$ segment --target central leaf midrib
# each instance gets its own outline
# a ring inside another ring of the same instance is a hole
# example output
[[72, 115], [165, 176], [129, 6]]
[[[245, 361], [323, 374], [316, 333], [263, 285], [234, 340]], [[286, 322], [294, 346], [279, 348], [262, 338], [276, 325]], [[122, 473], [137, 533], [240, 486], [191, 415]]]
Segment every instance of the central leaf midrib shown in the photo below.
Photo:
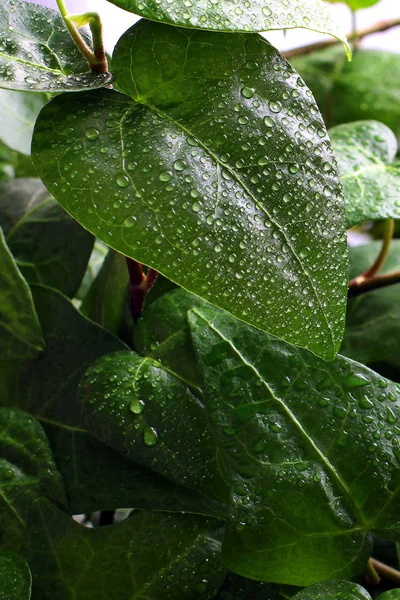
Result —
[[[333, 333], [332, 327], [328, 319], [322, 303], [318, 295], [311, 277], [305, 270], [303, 265], [299, 257], [293, 247], [283, 228], [258, 200], [233, 168], [223, 163], [214, 152], [186, 127], [171, 117], [166, 113], [153, 105], [141, 101], [140, 104], [142, 104], [177, 127], [181, 131], [187, 135], [195, 139], [199, 144], [221, 168], [230, 172], [236, 181], [249, 196], [255, 204], [268, 218], [278, 229], [282, 234], [291, 252], [293, 257], [300, 267], [301, 272], [308, 280], [313, 293], [329, 331], [333, 347], [335, 344], [335, 339]], [[133, 97], [132, 99], [134, 103], [139, 104]]]
[[231, 340], [225, 337], [223, 333], [216, 328], [197, 308], [192, 308], [193, 312], [206, 322], [209, 327], [213, 331], [224, 341], [229, 344], [233, 351], [237, 355], [244, 365], [248, 366], [256, 375], [266, 388], [272, 399], [280, 405], [302, 436], [317, 454], [325, 466], [337, 482], [345, 492], [348, 499], [351, 503], [358, 517], [366, 530], [370, 527], [365, 523], [359, 510], [351, 495], [350, 490], [333, 465], [314, 442], [295, 415], [286, 405], [282, 400], [275, 395], [265, 380], [258, 371], [255, 366], [244, 357], [236, 347]]

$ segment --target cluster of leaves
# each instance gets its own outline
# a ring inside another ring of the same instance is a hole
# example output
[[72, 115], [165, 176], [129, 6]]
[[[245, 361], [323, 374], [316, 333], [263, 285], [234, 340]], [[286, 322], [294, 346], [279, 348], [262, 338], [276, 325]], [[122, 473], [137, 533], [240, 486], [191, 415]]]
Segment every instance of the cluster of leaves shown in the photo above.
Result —
[[[171, 599], [266, 600], [296, 599], [371, 600], [371, 595], [358, 583], [377, 538], [400, 542], [400, 403], [397, 286], [370, 292], [347, 302], [348, 264], [346, 229], [369, 220], [398, 218], [400, 172], [396, 162], [397, 105], [389, 88], [380, 91], [380, 104], [368, 97], [369, 106], [353, 104], [365, 53], [359, 52], [350, 68], [336, 50], [296, 59], [319, 104], [296, 69], [256, 31], [304, 26], [340, 37], [320, 0], [275, 0], [202, 2], [114, 0], [114, 4], [145, 17], [119, 39], [111, 64], [112, 75], [91, 71], [70, 37], [65, 21], [57, 12], [19, 0], [0, 0], [0, 126], [0, 555], [0, 599], [11, 600]], [[125, 256], [160, 272], [139, 320], [134, 323], [129, 309], [135, 295]], [[85, 528], [71, 517], [128, 508], [128, 518], [109, 527]], [[350, 252], [351, 278], [367, 270], [380, 250], [376, 242]], [[385, 268], [389, 273], [400, 264], [400, 247], [394, 241]], [[398, 589], [381, 594], [382, 600], [400, 598]], [[331, 118], [336, 125], [327, 135], [326, 124]]]

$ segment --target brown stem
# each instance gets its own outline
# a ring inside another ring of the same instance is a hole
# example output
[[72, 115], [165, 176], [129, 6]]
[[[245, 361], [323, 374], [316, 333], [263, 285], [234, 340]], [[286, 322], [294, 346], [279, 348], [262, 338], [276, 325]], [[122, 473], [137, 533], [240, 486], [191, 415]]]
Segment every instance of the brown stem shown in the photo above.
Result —
[[374, 559], [370, 558], [365, 568], [364, 573], [365, 578], [367, 579], [369, 584], [376, 586], [380, 584], [381, 579], [379, 574], [376, 569], [374, 563]]
[[386, 274], [362, 281], [361, 283], [357, 283], [356, 280], [352, 280], [349, 284], [348, 293], [349, 298], [358, 296], [366, 292], [396, 284], [400, 282], [400, 270], [395, 272]]
[[[383, 32], [395, 27], [400, 26], [400, 18], [381, 21], [371, 27], [352, 33], [347, 36], [349, 40], [355, 39], [360, 40], [370, 35]], [[329, 39], [323, 41], [307, 45], [285, 52], [284, 55], [289, 59], [298, 56], [309, 54], [315, 51], [321, 50], [340, 43], [338, 39]]]
[[153, 269], [149, 268], [145, 276], [143, 272], [142, 265], [132, 259], [127, 258], [127, 262], [130, 280], [130, 298], [131, 312], [134, 322], [138, 320], [142, 312], [146, 296], [154, 284], [158, 276], [158, 272]]
[[400, 571], [397, 570], [375, 559], [370, 559], [376, 572], [385, 579], [400, 586]]

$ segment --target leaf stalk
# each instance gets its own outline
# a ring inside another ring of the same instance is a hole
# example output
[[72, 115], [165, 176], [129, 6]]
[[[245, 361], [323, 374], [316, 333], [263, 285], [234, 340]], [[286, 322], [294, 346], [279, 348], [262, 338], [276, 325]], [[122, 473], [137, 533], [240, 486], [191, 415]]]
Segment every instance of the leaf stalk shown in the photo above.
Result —
[[154, 284], [158, 276], [158, 272], [151, 268], [150, 267], [145, 275], [143, 272], [142, 265], [132, 259], [127, 257], [127, 263], [130, 280], [131, 313], [134, 321], [138, 320], [142, 312], [146, 296]]

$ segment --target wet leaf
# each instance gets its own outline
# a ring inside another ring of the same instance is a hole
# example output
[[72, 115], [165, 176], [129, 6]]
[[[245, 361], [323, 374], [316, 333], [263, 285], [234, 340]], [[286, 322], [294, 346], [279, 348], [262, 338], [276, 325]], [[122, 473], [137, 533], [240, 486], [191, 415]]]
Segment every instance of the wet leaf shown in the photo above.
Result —
[[10, 148], [26, 155], [30, 155], [31, 143], [33, 129], [36, 118], [42, 107], [46, 102], [47, 98], [45, 94], [36, 93], [18, 92], [4, 89], [0, 89], [0, 140]]
[[28, 566], [24, 559], [16, 554], [7, 552], [0, 552], [0, 600], [30, 600], [31, 596], [32, 577]]
[[18, 267], [6, 243], [1, 227], [0, 228], [0, 263], [1, 267], [0, 276], [0, 360], [33, 358], [38, 355], [44, 346], [41, 330], [29, 288]]
[[65, 508], [66, 504], [65, 493], [62, 480], [54, 462], [46, 435], [39, 424], [28, 414], [19, 410], [7, 408], [0, 408], [0, 524], [0, 546], [1, 550], [19, 551], [24, 542], [30, 517], [32, 502], [37, 498], [43, 496]]
[[[166, 277], [258, 327], [298, 345], [305, 346], [326, 359], [332, 359], [341, 340], [346, 296], [347, 263], [344, 233], [344, 207], [331, 146], [312, 96], [284, 58], [259, 36], [195, 32], [142, 21], [121, 39], [114, 54], [113, 66], [119, 88], [132, 98], [110, 90], [57, 97], [42, 110], [34, 134], [34, 162], [46, 186], [67, 211], [110, 246], [163, 273]], [[135, 52], [132, 70], [129, 56]]]
[[113, 4], [148, 19], [177, 26], [198, 29], [206, 29], [215, 31], [258, 32], [281, 29], [304, 28], [332, 35], [345, 42], [345, 34], [332, 19], [326, 5], [319, 0], [285, 0], [254, 0], [250, 3], [240, 0], [234, 3], [230, 0], [219, 0], [209, 3], [204, 0], [193, 2], [186, 2], [182, 0], [160, 0], [156, 2], [143, 2], [139, 0], [108, 0]]
[[397, 141], [395, 136], [389, 128], [383, 124], [375, 121], [360, 121], [352, 123], [339, 125], [330, 130], [331, 141], [338, 163], [341, 180], [343, 182], [348, 227], [370, 220], [400, 217], [400, 164], [391, 164], [395, 158], [397, 150]]
[[361, 9], [370, 7], [374, 5], [381, 0], [326, 0], [329, 2], [334, 3], [343, 2], [349, 6], [353, 11]]
[[26, 91], [57, 92], [99, 88], [109, 83], [110, 74], [97, 74], [90, 72], [88, 65], [71, 38], [59, 12], [42, 6], [21, 0], [0, 0], [0, 87], [15, 90]]
[[33, 573], [35, 593], [53, 600], [63, 600], [71, 597], [88, 600], [97, 600], [101, 597], [122, 600], [145, 598], [149, 600], [169, 600], [174, 597], [183, 600], [211, 600], [224, 578], [225, 570], [221, 567], [219, 558], [221, 529], [221, 521], [190, 515], [174, 515], [139, 511], [123, 522], [114, 526], [94, 529], [84, 528], [46, 501], [35, 502], [35, 512], [32, 524], [33, 535], [28, 554], [28, 562]]
[[348, 581], [331, 581], [317, 584], [299, 592], [293, 596], [293, 600], [315, 600], [316, 597], [325, 600], [371, 600], [371, 597], [367, 591], [359, 585]]
[[0, 224], [3, 228], [7, 243], [20, 270], [29, 283], [41, 283], [57, 289], [70, 297], [74, 296], [81, 283], [93, 245], [93, 236], [85, 230], [60, 207], [49, 194], [39, 179], [21, 178], [0, 184]]

